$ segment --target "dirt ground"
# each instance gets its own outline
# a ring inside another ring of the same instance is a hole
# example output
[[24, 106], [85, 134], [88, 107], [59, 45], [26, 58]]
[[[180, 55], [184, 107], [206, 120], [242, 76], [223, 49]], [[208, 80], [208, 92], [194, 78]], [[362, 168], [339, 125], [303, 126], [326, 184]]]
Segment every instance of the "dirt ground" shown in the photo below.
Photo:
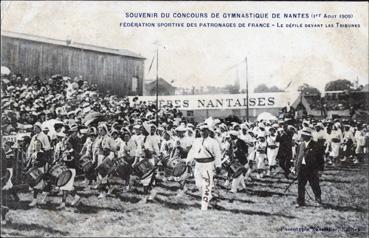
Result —
[[[84, 191], [80, 185], [81, 181], [77, 181], [78, 194], [82, 197], [80, 205], [76, 209], [68, 206], [66, 210], [61, 211], [55, 210], [62, 197], [55, 195], [49, 198], [51, 202], [31, 209], [27, 207], [32, 197], [30, 192], [20, 192], [21, 203], [10, 202], [11, 211], [7, 215], [9, 222], [1, 228], [1, 236], [97, 236], [139, 236], [144, 237], [151, 236], [224, 237], [299, 237], [303, 236], [316, 237], [368, 237], [368, 163], [356, 165], [350, 163], [346, 163], [335, 167], [328, 167], [321, 177], [323, 207], [314, 206], [310, 197], [306, 196], [308, 206], [296, 209], [292, 203], [296, 200], [297, 190], [297, 184], [292, 185], [285, 195], [284, 190], [291, 180], [285, 179], [281, 173], [271, 178], [266, 178], [259, 180], [254, 177], [248, 182], [246, 190], [238, 193], [233, 202], [230, 202], [230, 194], [224, 189], [218, 189], [219, 195], [218, 203], [213, 205], [208, 211], [200, 211], [200, 194], [195, 189], [194, 180], [190, 183], [188, 192], [182, 197], [176, 199], [178, 184], [174, 182], [161, 183], [158, 188], [159, 192], [153, 203], [142, 204], [138, 203], [142, 197], [142, 188], [138, 188], [128, 193], [115, 192], [115, 194], [104, 199], [97, 199], [97, 190]], [[308, 185], [308, 193], [313, 197], [312, 189]], [[73, 198], [69, 197], [68, 202]], [[220, 180], [220, 184], [225, 182]]]

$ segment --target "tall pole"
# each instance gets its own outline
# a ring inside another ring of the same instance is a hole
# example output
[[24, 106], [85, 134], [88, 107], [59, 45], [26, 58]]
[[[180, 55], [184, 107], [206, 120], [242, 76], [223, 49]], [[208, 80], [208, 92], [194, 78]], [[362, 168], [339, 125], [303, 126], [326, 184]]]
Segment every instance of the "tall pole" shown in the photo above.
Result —
[[249, 121], [249, 95], [248, 80], [248, 66], [247, 57], [245, 57], [246, 71], [246, 120]]
[[159, 61], [158, 52], [159, 46], [157, 49], [156, 55], [157, 59], [156, 64], [156, 108], [157, 106], [156, 111], [156, 123], [157, 127], [159, 125], [158, 120], [159, 105], [158, 94], [158, 88], [159, 72], [158, 74], [159, 66]]

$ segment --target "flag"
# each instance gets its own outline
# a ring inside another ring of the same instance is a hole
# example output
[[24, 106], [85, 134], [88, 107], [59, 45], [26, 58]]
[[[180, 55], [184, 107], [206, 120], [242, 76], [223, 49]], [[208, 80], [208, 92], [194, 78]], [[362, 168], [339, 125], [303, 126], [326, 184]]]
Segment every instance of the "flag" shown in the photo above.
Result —
[[152, 67], [155, 57], [154, 55], [153, 57], [149, 67], [148, 72], [149, 73]]

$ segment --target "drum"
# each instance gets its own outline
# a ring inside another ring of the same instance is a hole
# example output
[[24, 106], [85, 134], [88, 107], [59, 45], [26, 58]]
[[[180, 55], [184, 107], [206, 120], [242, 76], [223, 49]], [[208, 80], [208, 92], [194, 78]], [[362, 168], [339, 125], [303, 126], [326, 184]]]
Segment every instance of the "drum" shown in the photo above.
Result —
[[1, 182], [1, 188], [3, 188], [7, 183], [9, 179], [11, 174], [10, 174], [9, 170], [6, 170], [4, 176], [2, 173]]
[[166, 173], [167, 174], [176, 177], [178, 177], [182, 175], [186, 172], [187, 166], [185, 162], [181, 159], [179, 158], [175, 158], [177, 159], [171, 159], [166, 165], [166, 169], [165, 167]]
[[78, 162], [79, 166], [79, 167], [84, 173], [88, 173], [93, 167], [93, 165], [91, 157], [87, 156], [83, 156], [83, 158], [82, 156]]
[[136, 164], [133, 168], [136, 174], [142, 179], [144, 179], [151, 175], [153, 172], [155, 167], [154, 166], [149, 160], [145, 159], [142, 160]]
[[229, 163], [229, 168], [231, 171], [233, 175], [233, 178], [237, 178], [238, 177], [244, 172], [245, 172], [246, 168], [237, 160], [235, 160]]
[[115, 175], [121, 178], [127, 178], [131, 173], [131, 165], [129, 163], [122, 159], [119, 159], [117, 163], [118, 164], [114, 172], [114, 176]]
[[105, 158], [102, 162], [97, 168], [97, 172], [103, 177], [107, 176], [108, 175], [113, 172], [116, 167], [117, 167], [117, 163], [116, 161], [109, 158]]
[[56, 164], [51, 168], [50, 173], [52, 179], [56, 184], [59, 187], [61, 187], [67, 184], [71, 178], [72, 177], [72, 173], [65, 165], [61, 164]]
[[35, 167], [32, 168], [26, 172], [25, 176], [25, 180], [28, 185], [29, 183], [29, 186], [33, 187], [35, 186], [41, 181], [42, 177], [44, 174], [41, 168]]
[[130, 164], [131, 165], [132, 165], [135, 159], [134, 157], [129, 155], [125, 155], [123, 158], [123, 160]]

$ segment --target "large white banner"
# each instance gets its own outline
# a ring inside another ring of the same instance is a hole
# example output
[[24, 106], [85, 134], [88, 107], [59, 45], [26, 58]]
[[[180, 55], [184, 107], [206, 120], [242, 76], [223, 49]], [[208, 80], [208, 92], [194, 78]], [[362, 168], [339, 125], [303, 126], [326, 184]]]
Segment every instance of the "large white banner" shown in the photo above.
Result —
[[[187, 110], [216, 109], [246, 109], [246, 94], [229, 94], [225, 95], [223, 94], [221, 95], [186, 95], [164, 96], [159, 96], [159, 107], [167, 106], [172, 105], [178, 109]], [[249, 93], [249, 108], [280, 108], [285, 107], [289, 102], [291, 106], [298, 97], [299, 93], [283, 92], [276, 93]], [[139, 96], [137, 101], [145, 101], [148, 105], [156, 103], [156, 96]], [[130, 97], [131, 104], [134, 97]]]

